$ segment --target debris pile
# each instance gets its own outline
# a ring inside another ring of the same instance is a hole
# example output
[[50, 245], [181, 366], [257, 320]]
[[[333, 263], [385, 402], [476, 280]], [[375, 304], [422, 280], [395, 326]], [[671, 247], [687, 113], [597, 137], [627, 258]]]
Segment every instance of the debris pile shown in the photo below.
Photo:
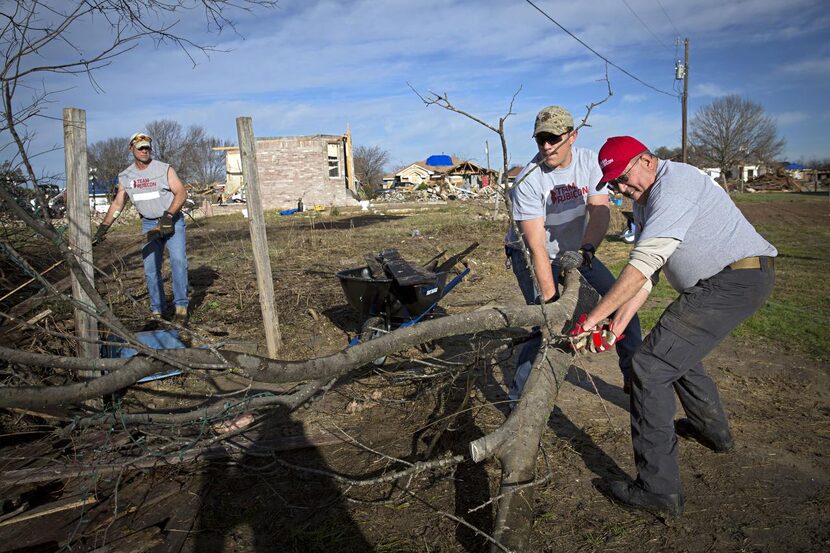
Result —
[[493, 187], [486, 187], [474, 189], [460, 188], [448, 183], [442, 183], [425, 187], [424, 185], [416, 186], [397, 187], [383, 191], [374, 198], [373, 203], [396, 203], [411, 202], [430, 203], [471, 199], [476, 198], [492, 198], [496, 192]]
[[784, 191], [801, 192], [809, 190], [807, 184], [794, 179], [782, 170], [772, 173], [768, 173], [751, 179], [746, 183], [747, 191]]

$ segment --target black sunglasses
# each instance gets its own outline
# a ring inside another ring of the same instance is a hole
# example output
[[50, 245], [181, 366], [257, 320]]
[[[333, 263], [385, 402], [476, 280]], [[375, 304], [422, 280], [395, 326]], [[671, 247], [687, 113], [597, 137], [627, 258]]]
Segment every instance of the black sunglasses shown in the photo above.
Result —
[[634, 167], [642, 156], [640, 153], [634, 160], [634, 162], [629, 169], [619, 176], [613, 179], [609, 180], [606, 184], [611, 191], [615, 193], [620, 193], [619, 184], [626, 184], [629, 179], [628, 174]]
[[540, 133], [535, 136], [536, 142], [538, 146], [542, 146], [546, 143], [551, 145], [555, 145], [562, 141], [566, 133], [561, 135], [558, 135], [550, 133]]
[[151, 148], [148, 146], [142, 146], [144, 147], [136, 148], [140, 151], [150, 151]]

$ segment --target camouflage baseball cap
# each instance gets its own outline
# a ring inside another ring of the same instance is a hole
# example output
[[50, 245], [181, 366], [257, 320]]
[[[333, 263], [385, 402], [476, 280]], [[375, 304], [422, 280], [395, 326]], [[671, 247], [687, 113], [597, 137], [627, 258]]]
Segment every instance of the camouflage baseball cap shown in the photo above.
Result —
[[132, 135], [129, 143], [129, 147], [135, 146], [136, 148], [149, 147], [151, 146], [152, 138], [145, 133], [141, 132], [137, 132]]
[[545, 132], [557, 135], [561, 135], [574, 127], [573, 117], [569, 111], [560, 106], [549, 106], [542, 109], [538, 114], [536, 118], [533, 136]]

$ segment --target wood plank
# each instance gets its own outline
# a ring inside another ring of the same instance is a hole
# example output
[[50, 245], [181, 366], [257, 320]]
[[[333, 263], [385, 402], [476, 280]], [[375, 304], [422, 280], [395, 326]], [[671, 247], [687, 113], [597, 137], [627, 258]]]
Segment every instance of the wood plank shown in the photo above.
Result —
[[421, 268], [410, 263], [401, 257], [399, 253], [396, 249], [386, 249], [381, 254], [382, 264], [387, 273], [391, 275], [399, 285], [404, 286], [433, 283], [436, 277], [434, 273], [430, 273]]
[[281, 338], [278, 317], [275, 307], [273, 280], [267, 241], [265, 220], [257, 172], [255, 139], [250, 116], [236, 118], [243, 178], [247, 193], [247, 206], [249, 217], [249, 222], [260, 303], [269, 357], [274, 358], [281, 347]]
[[64, 511], [76, 508], [95, 504], [98, 500], [94, 495], [90, 494], [79, 497], [72, 497], [60, 500], [32, 509], [13, 518], [0, 522], [0, 527], [6, 526]]
[[[66, 193], [67, 217], [69, 224], [69, 242], [88, 282], [94, 282], [90, 214], [88, 194], [87, 131], [85, 110], [74, 108], [64, 108], [63, 113], [64, 142], [66, 177]], [[74, 307], [75, 334], [79, 339], [77, 347], [79, 356], [86, 358], [99, 358], [99, 351], [97, 344], [85, 340], [95, 340], [97, 336], [97, 320], [79, 308]], [[73, 298], [82, 304], [91, 305], [92, 301], [81, 287], [74, 274], [71, 274]], [[77, 371], [82, 378], [93, 378], [101, 375], [101, 371]]]

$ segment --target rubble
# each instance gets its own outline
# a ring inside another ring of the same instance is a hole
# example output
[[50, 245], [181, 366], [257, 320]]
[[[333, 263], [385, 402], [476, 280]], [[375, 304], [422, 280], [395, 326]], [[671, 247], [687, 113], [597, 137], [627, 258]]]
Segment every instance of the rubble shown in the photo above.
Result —
[[423, 185], [415, 186], [397, 187], [382, 191], [371, 202], [375, 204], [382, 203], [403, 203], [407, 202], [436, 203], [461, 200], [494, 198], [495, 190], [492, 186], [468, 190], [446, 183], [426, 187]]
[[809, 191], [809, 184], [794, 179], [782, 170], [771, 173], [767, 173], [754, 178], [746, 182], [746, 191], [783, 191], [802, 192]]

